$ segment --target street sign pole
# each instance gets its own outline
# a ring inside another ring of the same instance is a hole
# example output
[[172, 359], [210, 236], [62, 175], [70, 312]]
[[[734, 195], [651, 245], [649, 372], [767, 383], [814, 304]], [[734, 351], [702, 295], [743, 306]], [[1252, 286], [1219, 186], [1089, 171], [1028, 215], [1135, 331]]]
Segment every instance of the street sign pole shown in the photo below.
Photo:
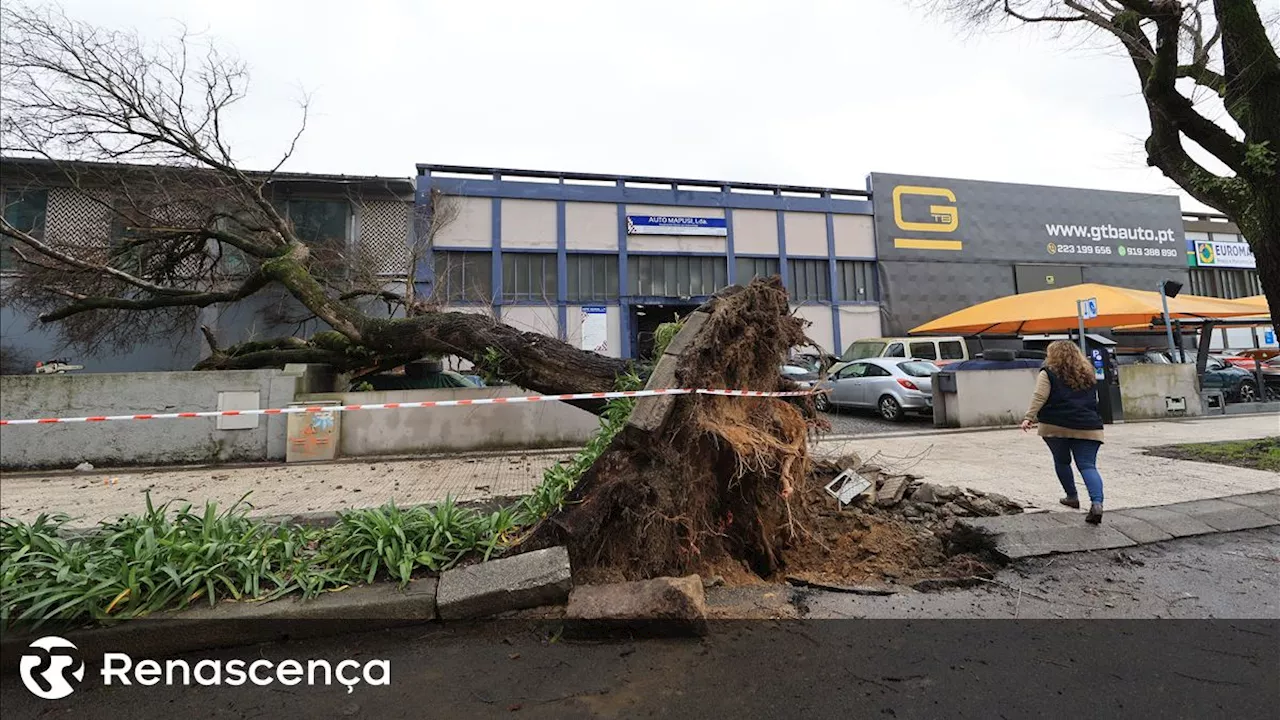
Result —
[[1080, 349], [1087, 357], [1087, 353], [1085, 339], [1085, 316], [1084, 306], [1087, 301], [1083, 300], [1077, 300], [1077, 309], [1079, 333], [1078, 340]]
[[1169, 349], [1170, 359], [1176, 361], [1179, 357], [1175, 348], [1173, 329], [1171, 324], [1168, 307], [1168, 298], [1163, 281], [1159, 288], [1162, 301], [1162, 310], [1163, 320], [1166, 330]]

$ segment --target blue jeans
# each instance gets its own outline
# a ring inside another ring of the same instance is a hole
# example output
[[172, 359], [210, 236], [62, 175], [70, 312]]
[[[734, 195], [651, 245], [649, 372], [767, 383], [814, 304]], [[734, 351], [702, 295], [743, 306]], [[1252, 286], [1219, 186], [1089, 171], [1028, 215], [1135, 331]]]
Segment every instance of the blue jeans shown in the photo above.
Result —
[[1103, 503], [1103, 482], [1096, 466], [1096, 457], [1102, 443], [1090, 440], [1050, 437], [1044, 439], [1052, 454], [1057, 475], [1068, 498], [1075, 499], [1078, 495], [1071, 465], [1074, 456], [1075, 465], [1079, 470], [1092, 503]]

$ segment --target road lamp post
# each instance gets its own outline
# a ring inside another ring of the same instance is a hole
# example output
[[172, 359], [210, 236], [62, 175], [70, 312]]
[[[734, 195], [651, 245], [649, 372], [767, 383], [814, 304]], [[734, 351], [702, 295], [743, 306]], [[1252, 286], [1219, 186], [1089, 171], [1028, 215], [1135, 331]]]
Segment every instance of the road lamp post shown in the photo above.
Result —
[[1165, 280], [1160, 283], [1159, 290], [1162, 300], [1162, 307], [1163, 321], [1165, 325], [1171, 361], [1178, 361], [1178, 355], [1175, 347], [1174, 336], [1168, 306], [1168, 299], [1178, 296], [1183, 286], [1181, 282], [1170, 280]]

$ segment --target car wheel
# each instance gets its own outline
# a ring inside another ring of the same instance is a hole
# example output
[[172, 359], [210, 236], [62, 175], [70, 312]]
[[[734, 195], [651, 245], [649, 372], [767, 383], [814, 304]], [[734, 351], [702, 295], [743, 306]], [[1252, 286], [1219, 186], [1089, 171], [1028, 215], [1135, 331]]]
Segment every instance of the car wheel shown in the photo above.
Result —
[[1255, 384], [1251, 382], [1245, 381], [1241, 385], [1238, 391], [1240, 402], [1247, 403], [1258, 402], [1258, 393]]
[[817, 410], [823, 412], [835, 412], [829, 398], [829, 394], [825, 393], [818, 393], [815, 398], [815, 405]]
[[886, 395], [879, 399], [878, 406], [879, 414], [885, 419], [894, 422], [900, 421], [903, 416], [903, 411], [901, 406], [895, 398], [889, 395]]

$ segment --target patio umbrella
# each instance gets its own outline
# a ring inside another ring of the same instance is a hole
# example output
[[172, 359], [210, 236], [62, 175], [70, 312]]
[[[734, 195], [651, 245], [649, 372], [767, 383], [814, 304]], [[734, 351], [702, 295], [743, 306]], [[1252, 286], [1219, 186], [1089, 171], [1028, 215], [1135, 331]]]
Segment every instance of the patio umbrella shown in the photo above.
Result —
[[[1049, 290], [1008, 296], [975, 305], [937, 319], [910, 330], [910, 334], [961, 334], [966, 335], [1064, 332], [1078, 327], [1077, 300], [1097, 299], [1098, 316], [1085, 321], [1086, 328], [1109, 328], [1125, 325], [1146, 324], [1162, 314], [1161, 293], [1096, 284], [1082, 284]], [[1168, 300], [1170, 318], [1179, 319], [1235, 317], [1256, 314], [1257, 310], [1246, 307], [1236, 302], [1214, 298], [1180, 295]]]
[[1269, 315], [1271, 311], [1266, 296], [1262, 294], [1258, 295], [1235, 299], [1233, 302], [1247, 307], [1254, 313], [1258, 314]]

